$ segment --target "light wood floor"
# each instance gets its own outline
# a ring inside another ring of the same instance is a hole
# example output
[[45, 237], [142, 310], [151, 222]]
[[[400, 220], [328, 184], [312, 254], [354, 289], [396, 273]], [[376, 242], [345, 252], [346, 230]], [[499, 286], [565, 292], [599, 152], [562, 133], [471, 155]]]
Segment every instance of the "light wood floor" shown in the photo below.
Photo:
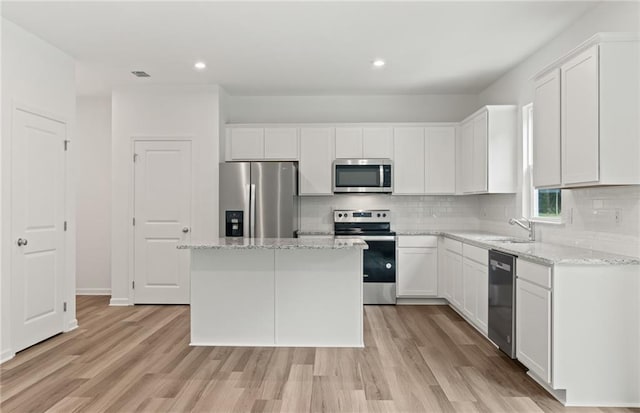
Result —
[[630, 412], [626, 409], [565, 409], [525, 375], [523, 368], [498, 351], [447, 306], [365, 306], [365, 349], [197, 347], [189, 347], [189, 306], [156, 306], [108, 307], [107, 297], [78, 296], [77, 311], [80, 328], [73, 332], [57, 336], [20, 353], [12, 360], [0, 366], [1, 412], [77, 411], [96, 412], [163, 411], [238, 412], [455, 412], [524, 412], [557, 411]]

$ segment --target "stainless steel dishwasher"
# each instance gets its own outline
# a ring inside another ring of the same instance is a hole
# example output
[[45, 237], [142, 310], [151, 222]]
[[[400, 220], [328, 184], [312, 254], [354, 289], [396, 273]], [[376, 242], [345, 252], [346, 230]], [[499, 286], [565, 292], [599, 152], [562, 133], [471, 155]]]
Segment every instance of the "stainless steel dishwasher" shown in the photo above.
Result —
[[504, 352], [512, 358], [516, 358], [515, 337], [515, 276], [516, 256], [506, 254], [496, 250], [489, 250], [489, 298], [488, 331], [489, 338]]

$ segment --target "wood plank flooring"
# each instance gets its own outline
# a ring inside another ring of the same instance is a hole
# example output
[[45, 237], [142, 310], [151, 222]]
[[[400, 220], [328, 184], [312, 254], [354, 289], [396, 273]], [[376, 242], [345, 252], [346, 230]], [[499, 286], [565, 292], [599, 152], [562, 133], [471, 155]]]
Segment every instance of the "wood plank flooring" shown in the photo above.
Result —
[[160, 306], [108, 307], [108, 297], [78, 296], [77, 301], [78, 330], [55, 337], [21, 352], [12, 360], [0, 366], [0, 412], [184, 412], [481, 412], [630, 412], [630, 409], [580, 408], [566, 409], [526, 375], [523, 368], [497, 350], [447, 306], [365, 306], [365, 349], [307, 348], [189, 347], [189, 306]]

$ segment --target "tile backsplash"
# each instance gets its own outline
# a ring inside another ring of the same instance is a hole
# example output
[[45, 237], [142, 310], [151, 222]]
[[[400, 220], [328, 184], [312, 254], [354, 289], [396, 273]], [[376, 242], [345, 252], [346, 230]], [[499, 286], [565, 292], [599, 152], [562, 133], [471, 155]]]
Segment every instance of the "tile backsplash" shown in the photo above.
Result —
[[[300, 211], [301, 215], [300, 230], [332, 231], [332, 213], [333, 209], [390, 209], [392, 213], [392, 228], [397, 231], [404, 231], [428, 229], [457, 230], [484, 230], [497, 233], [522, 237], [526, 237], [526, 231], [507, 223], [509, 218], [521, 216], [520, 198], [513, 194], [474, 195], [468, 196], [395, 196], [373, 194], [339, 195], [322, 197], [301, 197]], [[536, 230], [537, 240], [586, 248], [627, 255], [640, 256], [640, 185], [619, 187], [601, 187], [567, 190], [562, 191], [562, 210], [563, 224], [537, 224]]]
[[[620, 186], [618, 187], [598, 187], [567, 190], [562, 190], [562, 224], [537, 224], [536, 233], [537, 239], [542, 241], [604, 251], [626, 255], [640, 256], [640, 186]], [[516, 195], [485, 195], [480, 198], [478, 213], [480, 229], [517, 236], [526, 236], [526, 232], [515, 226], [508, 225], [507, 221], [509, 217], [517, 217], [521, 215]]]
[[300, 230], [310, 230], [329, 231], [333, 230], [333, 221], [332, 210], [337, 209], [390, 209], [392, 213], [392, 229], [396, 231], [405, 231], [427, 229], [477, 229], [478, 225], [477, 212], [477, 196], [396, 196], [373, 194], [342, 194], [334, 196], [301, 197], [301, 215]]

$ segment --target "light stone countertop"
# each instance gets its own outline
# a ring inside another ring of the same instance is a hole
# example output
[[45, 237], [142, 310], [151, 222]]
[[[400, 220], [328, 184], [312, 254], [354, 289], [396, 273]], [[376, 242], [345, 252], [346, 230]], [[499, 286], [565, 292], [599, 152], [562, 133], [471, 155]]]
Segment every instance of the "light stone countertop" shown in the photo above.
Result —
[[[615, 254], [589, 249], [542, 242], [529, 242], [525, 239], [479, 231], [441, 230], [416, 230], [414, 231], [396, 231], [397, 236], [415, 236], [420, 235], [443, 236], [482, 248], [489, 249], [494, 249], [517, 256], [523, 259], [545, 265], [640, 265], [640, 258]], [[333, 235], [328, 231], [300, 231], [298, 235]]]
[[278, 249], [368, 249], [368, 244], [364, 241], [356, 238], [334, 239], [315, 239], [293, 238], [267, 238], [263, 239], [245, 238], [219, 238], [209, 241], [200, 243], [178, 244], [177, 249]]

